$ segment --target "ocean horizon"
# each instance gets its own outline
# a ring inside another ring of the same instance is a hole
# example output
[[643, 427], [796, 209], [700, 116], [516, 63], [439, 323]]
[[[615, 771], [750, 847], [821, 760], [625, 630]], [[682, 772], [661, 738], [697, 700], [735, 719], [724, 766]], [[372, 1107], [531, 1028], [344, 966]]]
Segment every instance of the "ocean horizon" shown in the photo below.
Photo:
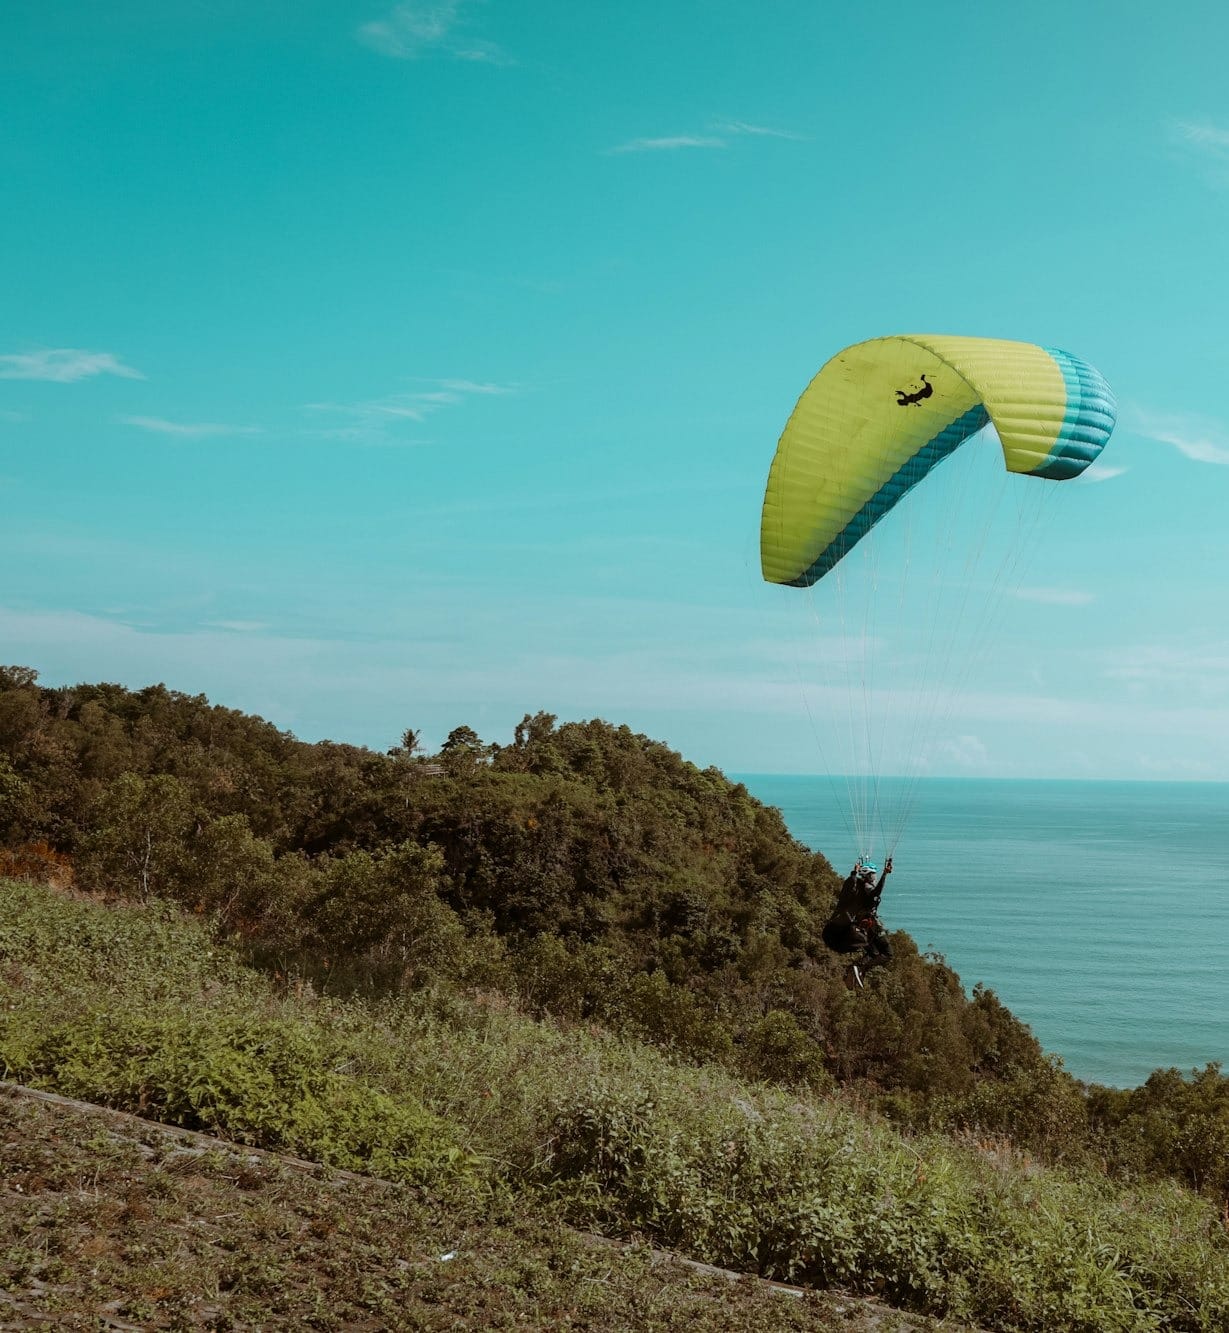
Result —
[[[1229, 999], [1225, 991], [1229, 936], [1229, 783], [930, 778], [914, 783], [913, 810], [898, 843], [880, 915], [888, 929], [905, 929], [923, 951], [943, 956], [969, 990], [984, 982], [1079, 1079], [1119, 1087], [1138, 1086], [1154, 1069], [1174, 1066], [1186, 1073], [1210, 1062], [1229, 1062]], [[825, 855], [843, 875], [860, 851], [850, 825], [846, 779], [815, 776], [731, 774], [762, 802], [780, 808], [793, 837]], [[903, 781], [882, 779], [877, 794], [888, 808], [905, 792]]]

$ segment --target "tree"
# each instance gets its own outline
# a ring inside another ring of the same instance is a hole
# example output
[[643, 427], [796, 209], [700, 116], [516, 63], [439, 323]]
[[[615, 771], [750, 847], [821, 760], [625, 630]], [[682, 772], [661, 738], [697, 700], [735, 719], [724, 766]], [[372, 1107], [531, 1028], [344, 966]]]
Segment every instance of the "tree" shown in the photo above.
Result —
[[177, 778], [162, 774], [146, 779], [128, 772], [107, 784], [95, 805], [92, 832], [85, 838], [78, 863], [79, 876], [86, 886], [128, 893], [142, 898], [170, 892], [177, 887], [184, 864], [187, 838], [195, 823], [189, 792]]
[[4, 754], [0, 752], [0, 838], [11, 835], [14, 828], [20, 823], [29, 793], [28, 785], [15, 771]]
[[480, 764], [489, 759], [491, 747], [483, 743], [475, 731], [466, 724], [452, 729], [441, 748], [440, 757], [450, 776], [463, 777], [472, 775]]
[[25, 688], [34, 686], [37, 682], [38, 672], [32, 668], [15, 665], [0, 666], [0, 690]]
[[413, 976], [450, 963], [460, 948], [464, 933], [458, 918], [439, 898], [443, 858], [436, 848], [408, 842], [382, 853], [354, 852], [333, 862], [325, 872], [325, 887], [308, 910], [317, 944], [332, 960], [340, 958], [371, 980], [403, 984]]
[[556, 715], [542, 711], [532, 715], [526, 714], [515, 727], [513, 744], [500, 750], [496, 760], [497, 764], [506, 770], [520, 772], [562, 772], [566, 767], [563, 757], [554, 742]]

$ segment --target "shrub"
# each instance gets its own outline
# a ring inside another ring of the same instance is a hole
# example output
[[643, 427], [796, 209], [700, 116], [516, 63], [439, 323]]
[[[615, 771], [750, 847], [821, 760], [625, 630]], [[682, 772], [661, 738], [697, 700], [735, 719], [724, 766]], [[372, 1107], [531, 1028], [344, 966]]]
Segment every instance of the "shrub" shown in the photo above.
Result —
[[794, 1016], [781, 1010], [771, 1010], [745, 1033], [740, 1052], [740, 1065], [750, 1077], [786, 1084], [795, 1084], [817, 1087], [831, 1086], [831, 1079], [826, 1070], [822, 1050], [802, 1028]]
[[50, 1026], [38, 1011], [5, 1023], [0, 1041], [6, 1076], [182, 1127], [214, 1133], [236, 1141], [392, 1179], [420, 1182], [455, 1173], [477, 1177], [477, 1160], [462, 1150], [444, 1124], [412, 1099], [393, 1098], [330, 1068], [330, 1052], [318, 1033], [293, 1021], [263, 1018], [248, 1012], [175, 1013], [144, 1017], [120, 1006], [85, 1011]]

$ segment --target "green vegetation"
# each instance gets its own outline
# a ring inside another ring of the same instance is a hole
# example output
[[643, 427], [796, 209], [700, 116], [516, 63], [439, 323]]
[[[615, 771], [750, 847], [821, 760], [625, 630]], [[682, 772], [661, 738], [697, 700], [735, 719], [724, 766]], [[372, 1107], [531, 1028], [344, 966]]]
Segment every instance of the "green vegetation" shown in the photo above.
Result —
[[894, 964], [853, 995], [817, 937], [839, 878], [742, 787], [623, 727], [527, 715], [505, 747], [458, 726], [436, 757], [419, 757], [413, 730], [387, 755], [330, 743], [306, 745], [258, 720], [156, 687], [135, 693], [110, 685], [45, 690], [26, 668], [0, 668], [0, 876], [15, 876], [0, 891], [0, 1049], [8, 1078], [421, 1189], [459, 1209], [557, 1211], [580, 1227], [647, 1237], [701, 1259], [757, 1273], [882, 1295], [904, 1308], [1007, 1328], [1223, 1328], [1229, 1318], [1229, 1254], [1219, 1212], [1229, 1205], [1229, 1081], [1212, 1065], [1191, 1081], [1165, 1070], [1131, 1093], [1081, 1086], [986, 989], [967, 997], [952, 971], [898, 932]]
[[479, 1330], [540, 1328], [724, 1333], [734, 1327], [777, 1333], [838, 1327], [849, 1333], [909, 1333], [932, 1325], [868, 1303], [816, 1292], [801, 1300], [784, 1298], [752, 1281], [731, 1282], [658, 1261], [644, 1247], [614, 1248], [597, 1244], [518, 1200], [516, 1208], [469, 1207], [368, 1178], [305, 1174], [282, 1161], [188, 1141], [159, 1127], [0, 1094], [0, 1320], [6, 1328], [46, 1326], [90, 1331], [100, 1327]]
[[347, 1053], [328, 1029], [282, 1003], [198, 929], [185, 927], [173, 910], [160, 906], [103, 912], [87, 902], [47, 902], [45, 893], [10, 881], [0, 924], [0, 956], [6, 965], [0, 996], [5, 1006], [1, 1059], [8, 1079], [312, 1160], [403, 1181], [478, 1180], [477, 1161], [460, 1147], [453, 1132], [408, 1092], [393, 1100], [376, 1086], [343, 1073]]
[[456, 727], [433, 762], [417, 758], [414, 732], [388, 756], [332, 743], [306, 745], [253, 718], [157, 687], [134, 693], [109, 685], [44, 690], [26, 668], [0, 669], [0, 837], [10, 873], [74, 874], [78, 886], [133, 898], [164, 897], [217, 918], [271, 968], [308, 977], [320, 990], [383, 993], [442, 979], [512, 993], [538, 1013], [596, 1022], [751, 1075], [820, 1086], [834, 1079], [890, 1094], [901, 1118], [920, 1124], [942, 1096], [959, 1117], [982, 1083], [1011, 1081], [1012, 1095], [994, 1113], [1045, 1147], [1052, 1089], [1048, 1064], [1031, 1035], [986, 991], [967, 999], [954, 973], [897, 935], [898, 963], [868, 993], [852, 998], [817, 932], [839, 885], [830, 864], [791, 839], [779, 815], [713, 769], [701, 771], [658, 743], [602, 722], [559, 725], [546, 713], [525, 717], [508, 746], [484, 745], [469, 727]]
[[[585, 1229], [646, 1237], [692, 1257], [751, 1272], [876, 1295], [906, 1309], [1008, 1329], [1220, 1329], [1229, 1317], [1229, 1244], [1213, 1207], [1172, 1182], [1124, 1189], [1098, 1172], [1039, 1167], [1006, 1145], [962, 1144], [942, 1135], [907, 1136], [838, 1097], [745, 1081], [716, 1065], [696, 1066], [594, 1026], [537, 1022], [493, 992], [467, 998], [448, 986], [379, 999], [322, 997], [256, 974], [201, 923], [154, 903], [102, 905], [13, 880], [1, 897], [0, 1059], [9, 1077], [229, 1133], [239, 1141], [278, 1146], [429, 1186], [433, 1197], [472, 1217], [557, 1216]], [[279, 1077], [267, 1081], [246, 1057], [262, 1039]], [[346, 1108], [375, 1106], [388, 1113], [363, 1122], [367, 1138], [345, 1120]]]

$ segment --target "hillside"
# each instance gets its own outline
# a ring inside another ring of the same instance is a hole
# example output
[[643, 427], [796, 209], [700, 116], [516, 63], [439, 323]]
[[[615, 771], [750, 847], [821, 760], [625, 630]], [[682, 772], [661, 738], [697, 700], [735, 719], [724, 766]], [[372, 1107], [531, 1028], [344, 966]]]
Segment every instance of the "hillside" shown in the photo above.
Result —
[[527, 715], [508, 745], [488, 745], [461, 726], [430, 761], [403, 745], [387, 755], [339, 744], [306, 745], [262, 721], [157, 687], [133, 693], [109, 684], [44, 690], [30, 670], [0, 669], [0, 844], [14, 873], [62, 865], [82, 887], [138, 898], [161, 895], [218, 918], [272, 966], [308, 975], [319, 987], [382, 990], [449, 975], [466, 984], [511, 988], [540, 1013], [597, 1020], [753, 1074], [809, 1084], [859, 1081], [894, 1096], [904, 1119], [933, 1116], [938, 1096], [961, 1105], [987, 1082], [1012, 1085], [1010, 1129], [1045, 1139], [1059, 1085], [1031, 1034], [984, 990], [967, 999], [954, 973], [897, 935], [898, 963], [865, 996], [851, 997], [817, 932], [839, 883], [830, 865], [791, 838], [779, 815], [713, 769], [701, 771], [655, 741], [601, 721], [556, 726], [549, 714]]
[[[219, 1300], [228, 1319], [352, 1327], [360, 1309], [395, 1326], [433, 1326], [386, 1313], [420, 1299], [489, 1327], [489, 1297], [453, 1273], [509, 1286], [505, 1325], [541, 1326], [557, 1308], [599, 1327], [641, 1302], [663, 1328], [691, 1319], [722, 1326], [692, 1289], [645, 1276], [644, 1257], [585, 1256], [558, 1226], [648, 1241], [695, 1260], [830, 1291], [859, 1292], [906, 1311], [1004, 1329], [1221, 1329], [1229, 1315], [1229, 1242], [1213, 1207], [1173, 1183], [1123, 1188], [1095, 1169], [1047, 1169], [1005, 1143], [901, 1134], [844, 1095], [783, 1090], [674, 1058], [591, 1025], [539, 1022], [494, 992], [467, 997], [445, 986], [382, 999], [330, 999], [257, 973], [202, 923], [163, 904], [107, 904], [12, 880], [0, 891], [0, 1062], [8, 1079], [232, 1141], [212, 1157], [129, 1130], [55, 1129], [44, 1109], [7, 1105], [4, 1288], [53, 1310], [114, 1308], [139, 1325], [205, 1326]], [[773, 1305], [742, 1289], [733, 1296], [754, 1326], [825, 1327], [832, 1304]], [[291, 1184], [278, 1163], [236, 1162], [234, 1143], [324, 1164], [320, 1183]], [[454, 1251], [466, 1258], [456, 1271], [400, 1267]], [[586, 1289], [596, 1265], [608, 1290]], [[387, 1181], [363, 1186], [346, 1171]]]
[[[841, 1328], [850, 1333], [908, 1333], [935, 1325], [863, 1298], [777, 1288], [755, 1279], [737, 1280], [638, 1245], [611, 1246], [562, 1224], [543, 1210], [463, 1206], [373, 1178], [335, 1171], [94, 1107], [0, 1086], [0, 1327], [258, 1327], [470, 1329], [539, 1328], [726, 1330], [734, 1326], [778, 1331]], [[30, 1245], [54, 1219], [54, 1240], [44, 1248]]]
[[26, 668], [0, 669], [0, 876], [11, 876], [0, 895], [0, 1049], [6, 1078], [444, 1196], [484, 1215], [565, 1218], [581, 1229], [645, 1238], [698, 1260], [814, 1286], [878, 1294], [899, 1308], [1005, 1328], [1221, 1328], [1226, 1312], [1224, 1208], [1229, 1197], [1229, 1083], [1213, 1065], [1192, 1080], [1167, 1070], [1127, 1093], [1080, 1086], [984, 988], [967, 997], [953, 972], [898, 932], [895, 963], [854, 995], [817, 937], [839, 879], [739, 785], [624, 727], [527, 715], [505, 746], [458, 726], [437, 756], [419, 756], [413, 731], [388, 755], [334, 743], [305, 744], [259, 720], [157, 687], [134, 693], [110, 684], [46, 690]]

